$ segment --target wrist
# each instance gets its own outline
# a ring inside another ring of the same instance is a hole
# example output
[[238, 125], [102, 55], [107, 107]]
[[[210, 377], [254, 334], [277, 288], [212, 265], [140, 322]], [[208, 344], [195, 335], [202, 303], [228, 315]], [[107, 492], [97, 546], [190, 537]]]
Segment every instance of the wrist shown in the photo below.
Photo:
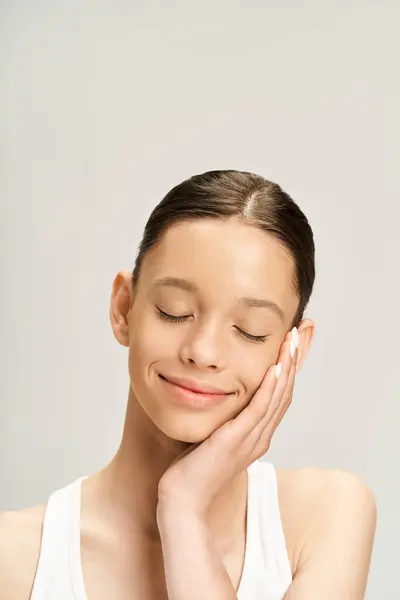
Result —
[[196, 528], [203, 529], [206, 527], [206, 523], [204, 519], [197, 515], [195, 511], [186, 506], [178, 505], [175, 503], [163, 501], [158, 503], [157, 508], [157, 522], [160, 532], [168, 533], [172, 531], [181, 532], [187, 529], [191, 529]]

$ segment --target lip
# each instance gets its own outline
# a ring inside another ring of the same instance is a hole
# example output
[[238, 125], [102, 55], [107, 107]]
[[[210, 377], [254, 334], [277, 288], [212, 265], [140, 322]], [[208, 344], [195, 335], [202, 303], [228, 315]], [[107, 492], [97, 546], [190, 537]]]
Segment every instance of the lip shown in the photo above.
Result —
[[165, 377], [163, 374], [162, 377], [171, 383], [179, 386], [188, 390], [199, 394], [226, 395], [230, 393], [219, 388], [204, 384], [188, 379], [184, 378], [170, 377], [171, 376]]
[[[159, 374], [159, 379], [165, 391], [176, 402], [180, 405], [185, 406], [191, 409], [205, 409], [214, 407], [224, 402], [231, 394], [220, 390], [220, 389], [210, 386], [201, 385], [185, 379], [169, 378], [168, 379]], [[187, 385], [196, 386], [197, 388], [219, 390], [216, 392], [203, 392], [195, 391], [180, 384], [183, 382]], [[181, 383], [176, 383], [178, 381]]]

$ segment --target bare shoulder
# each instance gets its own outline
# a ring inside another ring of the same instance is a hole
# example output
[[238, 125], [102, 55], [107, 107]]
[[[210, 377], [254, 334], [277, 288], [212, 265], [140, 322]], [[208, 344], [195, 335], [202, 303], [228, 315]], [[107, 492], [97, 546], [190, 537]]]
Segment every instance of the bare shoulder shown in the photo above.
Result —
[[44, 515], [46, 504], [41, 504], [27, 509], [12, 511], [7, 511], [0, 513], [0, 600], [29, 600], [31, 593], [39, 556]]
[[338, 469], [327, 469], [312, 467], [306, 467], [299, 469], [277, 469], [279, 504], [288, 553], [293, 576], [306, 558], [305, 549], [309, 547], [310, 540], [322, 522], [332, 521], [332, 527], [341, 527], [345, 533], [348, 522], [353, 521], [355, 513], [362, 514], [365, 518], [370, 520], [372, 528], [376, 519], [376, 505], [374, 496], [371, 490], [359, 476], [349, 471]]

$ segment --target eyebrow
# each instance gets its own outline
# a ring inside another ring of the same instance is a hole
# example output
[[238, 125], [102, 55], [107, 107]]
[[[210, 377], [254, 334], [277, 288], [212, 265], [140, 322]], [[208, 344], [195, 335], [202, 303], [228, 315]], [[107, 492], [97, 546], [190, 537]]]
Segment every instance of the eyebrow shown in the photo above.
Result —
[[[239, 298], [239, 302], [248, 307], [266, 308], [275, 313], [281, 321], [285, 322], [285, 313], [274, 301], [266, 299], [260, 299], [246, 296]], [[193, 282], [186, 279], [168, 276], [156, 280], [154, 285], [158, 287], [175, 287], [191, 293], [195, 293], [199, 291], [198, 286]]]

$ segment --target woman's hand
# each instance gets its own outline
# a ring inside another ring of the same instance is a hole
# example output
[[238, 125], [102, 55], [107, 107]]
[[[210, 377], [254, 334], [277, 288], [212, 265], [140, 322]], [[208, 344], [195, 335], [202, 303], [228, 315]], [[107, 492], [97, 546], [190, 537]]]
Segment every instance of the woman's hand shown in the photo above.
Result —
[[297, 359], [298, 333], [295, 327], [289, 339], [282, 344], [279, 355], [282, 371], [277, 379], [276, 373], [277, 365], [272, 365], [268, 370], [262, 382], [250, 402], [237, 417], [223, 424], [208, 438], [199, 444], [194, 444], [175, 460], [161, 478], [158, 489], [159, 498], [158, 515], [163, 507], [173, 507], [196, 516], [202, 520], [206, 520], [208, 511], [219, 491], [235, 476], [267, 452], [273, 435], [291, 403], [294, 385]]

